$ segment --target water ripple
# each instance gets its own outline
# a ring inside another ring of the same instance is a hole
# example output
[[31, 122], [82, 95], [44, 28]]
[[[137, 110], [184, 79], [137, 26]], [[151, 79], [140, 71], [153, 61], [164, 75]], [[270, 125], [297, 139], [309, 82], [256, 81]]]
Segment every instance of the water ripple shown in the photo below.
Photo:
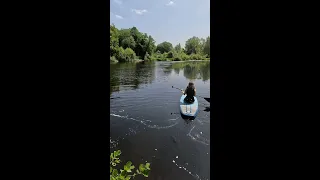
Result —
[[200, 135], [197, 133], [193, 133], [193, 135], [191, 135], [191, 133], [195, 127], [196, 126], [193, 126], [187, 135], [187, 136], [191, 137], [192, 140], [196, 141], [205, 145], [210, 145], [210, 140], [209, 140], [202, 136], [202, 133], [201, 131], [200, 133], [201, 135]]
[[[209, 180], [206, 178], [201, 179], [199, 175], [195, 173], [192, 173], [189, 169], [188, 171], [187, 167], [185, 167], [181, 165], [180, 165], [177, 163], [176, 162], [178, 158], [178, 156], [176, 156], [176, 160], [173, 159], [172, 162], [180, 169], [184, 170], [185, 171], [196, 179], [199, 180]], [[184, 163], [187, 165], [188, 165], [188, 163]]]
[[110, 116], [118, 117], [123, 119], [132, 120], [138, 122], [139, 122], [144, 125], [148, 127], [148, 128], [159, 129], [167, 129], [172, 127], [178, 124], [180, 122], [176, 121], [178, 118], [178, 117], [174, 119], [169, 119], [166, 121], [170, 122], [174, 122], [172, 121], [176, 122], [172, 124], [167, 126], [160, 126], [156, 124], [154, 125], [148, 124], [153, 122], [151, 120], [147, 120], [143, 119], [141, 120], [129, 117], [127, 116], [129, 115], [124, 116], [116, 114], [111, 113]]

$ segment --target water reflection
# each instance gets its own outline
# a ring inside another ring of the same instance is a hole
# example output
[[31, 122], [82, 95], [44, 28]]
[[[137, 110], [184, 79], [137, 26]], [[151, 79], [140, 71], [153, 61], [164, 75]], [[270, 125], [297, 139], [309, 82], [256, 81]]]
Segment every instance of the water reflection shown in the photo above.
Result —
[[179, 72], [183, 72], [184, 77], [190, 80], [201, 79], [205, 82], [206, 81], [210, 79], [210, 61], [191, 61], [187, 62], [177, 62], [173, 63], [169, 66], [168, 66], [164, 69], [164, 73], [166, 74], [173, 72], [178, 75], [181, 73]]
[[132, 90], [137, 89], [139, 88], [141, 84], [150, 84], [155, 78], [155, 62], [142, 62], [138, 63], [122, 63], [110, 64], [110, 97], [113, 92], [118, 92], [122, 90]]

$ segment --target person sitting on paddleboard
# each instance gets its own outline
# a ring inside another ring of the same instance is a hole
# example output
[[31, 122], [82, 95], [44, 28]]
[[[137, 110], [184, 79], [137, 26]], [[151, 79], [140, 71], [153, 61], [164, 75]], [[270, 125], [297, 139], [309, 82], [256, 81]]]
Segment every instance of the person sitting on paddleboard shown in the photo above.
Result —
[[184, 92], [184, 95], [187, 95], [184, 100], [187, 102], [192, 103], [190, 102], [194, 102], [194, 96], [196, 96], [196, 89], [193, 82], [189, 82], [188, 86], [187, 87]]

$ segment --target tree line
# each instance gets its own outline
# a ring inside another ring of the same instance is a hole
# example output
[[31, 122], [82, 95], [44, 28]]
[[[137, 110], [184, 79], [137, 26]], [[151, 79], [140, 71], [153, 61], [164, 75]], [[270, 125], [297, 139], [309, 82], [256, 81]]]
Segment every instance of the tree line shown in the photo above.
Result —
[[170, 60], [174, 61], [195, 60], [205, 60], [210, 59], [210, 35], [205, 39], [196, 37], [192, 37], [187, 40], [184, 48], [179, 44], [174, 47], [171, 43], [166, 41], [156, 45], [156, 43], [152, 36], [141, 32], [135, 27], [127, 29], [117, 29], [113, 23], [110, 27], [110, 61], [116, 61], [123, 62], [135, 60], [156, 60], [161, 61]]

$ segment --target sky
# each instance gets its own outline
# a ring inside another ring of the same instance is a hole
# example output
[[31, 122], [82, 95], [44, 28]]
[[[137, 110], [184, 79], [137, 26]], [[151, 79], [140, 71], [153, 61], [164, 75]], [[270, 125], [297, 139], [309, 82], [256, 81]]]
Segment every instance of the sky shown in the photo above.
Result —
[[110, 0], [110, 24], [114, 24], [119, 29], [137, 27], [140, 32], [146, 33], [154, 38], [157, 44], [166, 41], [171, 42], [174, 46], [179, 43], [184, 46], [186, 40], [194, 36], [201, 38], [205, 38], [210, 36], [210, 0], [172, 0], [174, 1], [166, 0]]

